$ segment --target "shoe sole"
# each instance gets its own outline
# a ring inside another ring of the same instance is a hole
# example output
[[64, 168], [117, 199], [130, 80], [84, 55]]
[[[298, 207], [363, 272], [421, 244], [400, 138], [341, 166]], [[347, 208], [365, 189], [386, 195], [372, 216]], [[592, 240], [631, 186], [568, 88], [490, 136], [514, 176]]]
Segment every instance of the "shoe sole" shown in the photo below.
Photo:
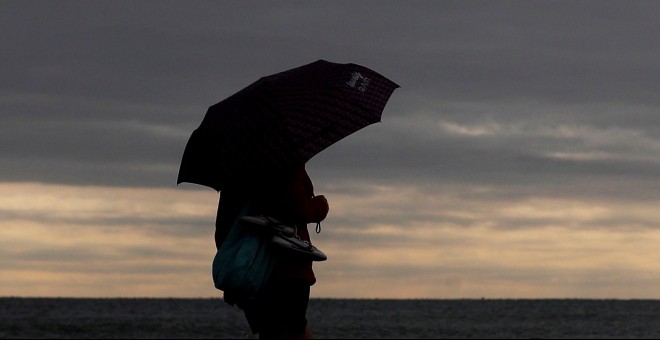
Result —
[[327, 260], [327, 256], [321, 251], [317, 248], [310, 244], [311, 248], [302, 248], [296, 244], [289, 242], [286, 238], [276, 235], [272, 238], [271, 242], [277, 246], [289, 250], [294, 251], [300, 254], [306, 255], [306, 257], [310, 257], [313, 261], [321, 262]]

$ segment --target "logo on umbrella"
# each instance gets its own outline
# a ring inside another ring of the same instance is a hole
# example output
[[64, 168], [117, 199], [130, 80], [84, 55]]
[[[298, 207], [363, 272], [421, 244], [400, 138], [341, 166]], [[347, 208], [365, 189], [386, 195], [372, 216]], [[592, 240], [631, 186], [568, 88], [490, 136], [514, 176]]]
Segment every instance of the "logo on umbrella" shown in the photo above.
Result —
[[353, 72], [351, 78], [351, 80], [345, 83], [354, 88], [357, 84], [357, 82], [361, 80], [361, 82], [358, 88], [361, 92], [367, 91], [366, 90], [370, 82], [370, 78], [364, 77], [361, 73], [357, 72]]

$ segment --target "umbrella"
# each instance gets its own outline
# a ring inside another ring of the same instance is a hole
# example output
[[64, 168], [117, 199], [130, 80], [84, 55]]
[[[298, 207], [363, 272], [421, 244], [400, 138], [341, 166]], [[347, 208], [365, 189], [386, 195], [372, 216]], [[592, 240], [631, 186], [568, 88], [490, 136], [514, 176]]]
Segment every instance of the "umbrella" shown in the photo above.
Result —
[[380, 121], [384, 106], [398, 85], [374, 71], [356, 64], [341, 64], [320, 60], [308, 64], [262, 78], [209, 108], [201, 124], [190, 136], [181, 161], [177, 183], [186, 182], [208, 186], [220, 192], [226, 183], [246, 173], [258, 173], [261, 169], [272, 170], [306, 162], [315, 155], [343, 138], [364, 127]]

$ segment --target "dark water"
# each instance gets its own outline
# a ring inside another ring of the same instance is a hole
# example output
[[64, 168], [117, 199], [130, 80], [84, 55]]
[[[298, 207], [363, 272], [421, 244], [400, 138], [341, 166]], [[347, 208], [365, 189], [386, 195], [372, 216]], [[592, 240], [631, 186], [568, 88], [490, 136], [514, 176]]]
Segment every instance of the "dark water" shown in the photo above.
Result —
[[[430, 300], [369, 300], [313, 299], [307, 312], [316, 338], [660, 338], [660, 301], [654, 300]], [[241, 311], [225, 304], [219, 299], [67, 299], [0, 298], [0, 338], [252, 338]]]

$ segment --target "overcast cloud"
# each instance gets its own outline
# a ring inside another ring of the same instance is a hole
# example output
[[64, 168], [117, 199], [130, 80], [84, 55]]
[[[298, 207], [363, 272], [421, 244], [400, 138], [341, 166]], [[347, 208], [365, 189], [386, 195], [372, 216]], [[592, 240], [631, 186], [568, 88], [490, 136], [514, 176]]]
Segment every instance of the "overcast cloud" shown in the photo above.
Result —
[[[127, 2], [107, 1], [1, 1], [0, 8], [0, 182], [5, 193], [37, 188], [87, 187], [122, 190], [150, 190], [199, 191], [212, 207], [218, 198], [209, 189], [186, 184], [175, 187], [178, 167], [187, 139], [201, 121], [207, 108], [261, 77], [320, 59], [357, 63], [372, 68], [400, 85], [385, 108], [382, 122], [363, 129], [313, 158], [307, 165], [319, 193], [327, 193], [333, 210], [327, 224], [336, 226], [336, 233], [325, 232], [320, 240], [328, 249], [361, 243], [396, 250], [402, 239], [422, 247], [418, 236], [439, 227], [438, 241], [460, 229], [518, 230], [522, 233], [547, 232], [547, 228], [576, 229], [592, 233], [641, 229], [653, 239], [660, 231], [655, 211], [660, 202], [660, 85], [659, 2], [650, 1], [421, 1], [229, 2], [195, 1]], [[214, 212], [194, 215], [140, 216], [129, 214], [106, 216], [93, 209], [87, 220], [76, 213], [79, 202], [60, 216], [36, 203], [23, 209], [8, 200], [0, 210], [0, 223], [8, 226], [62, 224], [65, 229], [88, 223], [102, 229], [110, 225], [137, 232], [159, 225], [173, 238], [181, 224], [198, 231], [193, 234], [202, 239]], [[469, 267], [463, 262], [443, 262], [437, 273], [450, 272], [449, 285], [475, 277], [459, 279], [458, 266]], [[337, 295], [349, 283], [328, 278], [328, 295]], [[73, 253], [53, 245], [53, 252], [74, 258], [90, 249], [80, 244]], [[411, 240], [398, 233], [418, 223], [424, 227]], [[349, 259], [334, 261], [322, 275], [333, 276]], [[40, 254], [24, 250], [16, 253], [17, 263]], [[367, 203], [363, 210], [348, 209], [357, 199]], [[153, 191], [145, 191], [144, 200], [159, 204]], [[485, 249], [497, 245], [471, 239]], [[362, 265], [380, 268], [372, 257]], [[350, 225], [365, 226], [360, 232], [351, 231]], [[492, 294], [506, 295], [504, 285]], [[107, 210], [118, 213], [125, 208], [114, 207]], [[428, 296], [442, 295], [428, 288]], [[407, 296], [390, 291], [387, 296]], [[400, 273], [399, 267], [385, 272]], [[602, 246], [615, 244], [610, 238]]]

